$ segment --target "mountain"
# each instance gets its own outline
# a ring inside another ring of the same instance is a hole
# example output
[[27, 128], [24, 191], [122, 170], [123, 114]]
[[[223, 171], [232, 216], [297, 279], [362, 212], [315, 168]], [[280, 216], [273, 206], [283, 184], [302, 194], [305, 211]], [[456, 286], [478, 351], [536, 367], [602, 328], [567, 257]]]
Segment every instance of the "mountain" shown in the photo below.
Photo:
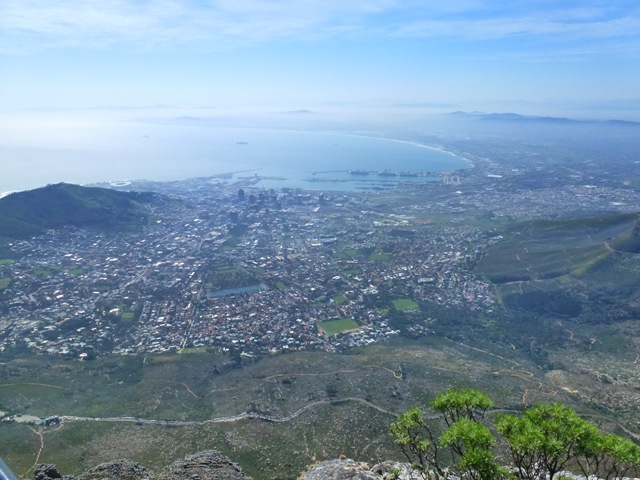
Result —
[[286, 111], [285, 110], [284, 114], [295, 114], [293, 115], [300, 114], [304, 115], [308, 114], [311, 114], [316, 113], [309, 110], [303, 109], [300, 110]]
[[147, 223], [149, 214], [144, 205], [156, 198], [154, 193], [124, 192], [104, 188], [86, 187], [70, 184], [60, 183], [33, 190], [14, 193], [0, 199], [0, 237], [7, 239], [22, 238], [39, 234], [48, 229], [66, 226], [88, 227], [100, 229], [117, 229]]
[[446, 114], [450, 117], [455, 118], [462, 118], [475, 119], [485, 121], [494, 121], [513, 122], [526, 123], [580, 125], [591, 124], [602, 125], [625, 126], [640, 126], [640, 122], [621, 120], [579, 120], [562, 117], [538, 116], [531, 116], [512, 113], [493, 113], [473, 112], [469, 113], [461, 111], [456, 111]]

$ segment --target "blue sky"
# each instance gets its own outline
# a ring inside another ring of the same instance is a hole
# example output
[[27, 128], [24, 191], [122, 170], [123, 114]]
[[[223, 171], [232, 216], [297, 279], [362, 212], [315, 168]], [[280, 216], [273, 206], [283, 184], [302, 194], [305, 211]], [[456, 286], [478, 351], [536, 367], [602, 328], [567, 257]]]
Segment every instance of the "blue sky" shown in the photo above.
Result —
[[564, 0], [264, 0], [0, 0], [0, 108], [176, 105], [181, 106], [306, 108], [339, 103], [386, 105], [410, 103], [448, 103], [458, 105], [511, 101], [604, 103], [640, 99], [640, 1]]

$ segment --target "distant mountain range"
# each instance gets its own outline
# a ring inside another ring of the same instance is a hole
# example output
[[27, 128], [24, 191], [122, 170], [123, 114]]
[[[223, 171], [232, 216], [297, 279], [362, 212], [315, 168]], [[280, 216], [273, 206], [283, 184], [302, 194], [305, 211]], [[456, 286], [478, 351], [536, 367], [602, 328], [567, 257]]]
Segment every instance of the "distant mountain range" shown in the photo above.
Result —
[[6, 239], [23, 238], [41, 233], [48, 229], [69, 226], [88, 227], [100, 229], [118, 229], [136, 225], [147, 224], [149, 215], [148, 210], [143, 205], [150, 202], [157, 196], [152, 193], [124, 192], [104, 188], [86, 187], [70, 184], [60, 183], [33, 190], [14, 193], [0, 199], [0, 237]]
[[555, 124], [575, 124], [579, 125], [590, 124], [599, 124], [627, 126], [640, 126], [640, 122], [621, 120], [579, 120], [562, 117], [536, 116], [530, 116], [513, 113], [492, 113], [455, 111], [446, 115], [450, 117], [473, 119], [488, 121], [523, 122], [532, 123]]

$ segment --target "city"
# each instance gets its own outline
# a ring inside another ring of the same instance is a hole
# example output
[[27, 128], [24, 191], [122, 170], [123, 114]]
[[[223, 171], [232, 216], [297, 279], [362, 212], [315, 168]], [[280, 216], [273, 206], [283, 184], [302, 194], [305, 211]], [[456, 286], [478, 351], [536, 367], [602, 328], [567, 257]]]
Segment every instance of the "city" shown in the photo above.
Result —
[[[244, 196], [244, 189], [217, 185], [180, 194], [180, 200], [155, 209], [154, 224], [138, 235], [105, 235], [69, 228], [53, 231], [44, 236], [13, 243], [12, 249], [22, 256], [20, 260], [0, 266], [0, 277], [11, 278], [11, 285], [5, 289], [5, 313], [2, 318], [3, 350], [20, 344], [42, 353], [69, 355], [80, 358], [114, 354], [154, 353], [185, 348], [211, 347], [248, 356], [304, 349], [333, 350], [372, 343], [398, 334], [391, 309], [416, 318], [414, 330], [428, 332], [430, 316], [418, 313], [421, 304], [459, 305], [474, 310], [491, 310], [494, 301], [489, 284], [473, 275], [468, 266], [491, 240], [478, 230], [460, 225], [438, 226], [421, 219], [421, 215], [384, 213], [362, 206], [362, 194], [342, 193], [328, 195], [288, 190], [276, 194], [273, 190]], [[335, 336], [322, 331], [322, 322], [350, 318], [357, 327]]]
[[102, 355], [135, 354], [211, 348], [247, 358], [289, 351], [309, 349], [332, 351], [369, 344], [400, 334], [429, 334], [431, 324], [439, 320], [429, 313], [433, 307], [455, 307], [467, 312], [491, 312], [495, 302], [493, 286], [472, 270], [485, 248], [501, 238], [467, 221], [472, 215], [552, 217], [563, 212], [632, 211], [640, 199], [634, 191], [605, 179], [597, 186], [585, 182], [594, 180], [569, 172], [553, 180], [562, 186], [512, 187], [537, 171], [523, 168], [474, 157], [474, 170], [458, 172], [463, 184], [434, 183], [402, 185], [388, 192], [326, 192], [283, 187], [277, 190], [260, 188], [255, 176], [228, 183], [215, 178], [137, 185], [143, 189], [154, 189], [164, 194], [150, 209], [152, 224], [126, 235], [100, 233], [69, 227], [50, 231], [45, 235], [10, 244], [18, 260], [1, 262], [0, 275], [3, 281], [2, 349], [23, 349], [84, 359]]

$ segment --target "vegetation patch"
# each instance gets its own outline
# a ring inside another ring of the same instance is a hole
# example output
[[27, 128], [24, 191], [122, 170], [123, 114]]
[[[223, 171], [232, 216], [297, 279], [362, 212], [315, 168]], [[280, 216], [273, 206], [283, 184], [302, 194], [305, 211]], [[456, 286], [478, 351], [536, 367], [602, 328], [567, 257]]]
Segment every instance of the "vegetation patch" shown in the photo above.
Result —
[[72, 276], [77, 276], [85, 274], [87, 272], [83, 269], [78, 268], [76, 269], [72, 269], [67, 271], [68, 274]]
[[348, 300], [346, 296], [342, 295], [337, 295], [332, 298], [333, 302], [338, 305], [341, 305], [347, 302]]
[[538, 315], [548, 315], [564, 317], [576, 317], [581, 313], [582, 309], [580, 302], [561, 291], [531, 291], [520, 294], [509, 295], [504, 297], [504, 305], [510, 308], [517, 310], [529, 311]]
[[216, 265], [210, 269], [207, 276], [208, 288], [212, 290], [220, 290], [246, 287], [256, 285], [260, 283], [260, 280], [252, 273], [246, 271], [235, 265]]
[[606, 335], [599, 337], [592, 343], [591, 348], [595, 351], [614, 353], [628, 350], [631, 346], [631, 342], [628, 338], [621, 335], [614, 335]]
[[45, 278], [56, 274], [60, 272], [62, 270], [61, 269], [54, 267], [50, 267], [46, 268], [41, 268], [37, 269], [34, 271], [34, 275], [41, 278]]
[[0, 259], [0, 266], [5, 265], [9, 265], [15, 263], [15, 260], [11, 259]]
[[238, 239], [234, 237], [232, 237], [228, 239], [222, 244], [222, 250], [226, 252], [235, 250], [235, 249], [239, 243]]
[[2, 289], [7, 288], [10, 284], [11, 282], [11, 278], [3, 277], [5, 278], [0, 278], [0, 289]]
[[240, 237], [247, 233], [248, 229], [248, 225], [242, 224], [235, 224], [234, 226], [229, 229], [229, 233], [234, 237]]
[[419, 309], [418, 303], [413, 300], [404, 298], [393, 299], [392, 301], [394, 308], [399, 311], [406, 312], [411, 311], [415, 311]]
[[202, 354], [207, 353], [207, 347], [193, 347], [191, 348], [183, 348], [178, 351], [179, 354]]
[[361, 256], [357, 249], [346, 249], [335, 253], [334, 256], [339, 259], [351, 260]]
[[362, 274], [362, 270], [358, 268], [349, 267], [344, 269], [342, 273], [347, 276], [354, 276]]
[[359, 325], [355, 321], [353, 318], [346, 318], [344, 319], [337, 319], [319, 323], [318, 326], [319, 330], [323, 331], [326, 335], [330, 336], [334, 336], [340, 333], [347, 331], [358, 329]]

